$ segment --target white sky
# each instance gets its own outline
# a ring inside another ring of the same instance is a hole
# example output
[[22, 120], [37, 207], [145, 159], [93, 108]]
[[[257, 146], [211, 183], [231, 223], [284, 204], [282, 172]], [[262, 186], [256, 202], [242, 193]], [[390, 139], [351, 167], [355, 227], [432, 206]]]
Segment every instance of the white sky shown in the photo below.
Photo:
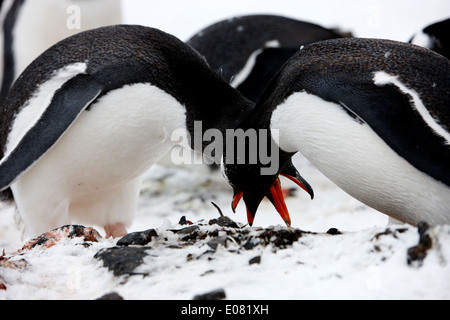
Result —
[[186, 40], [198, 31], [215, 22], [238, 15], [249, 14], [276, 14], [320, 24], [326, 27], [339, 27], [344, 30], [353, 32], [354, 36], [363, 37], [384, 38], [402, 41], [407, 41], [419, 29], [431, 23], [450, 17], [450, 0], [303, 0], [162, 0], [123, 0], [124, 16], [124, 23], [129, 23], [145, 25], [157, 28]]

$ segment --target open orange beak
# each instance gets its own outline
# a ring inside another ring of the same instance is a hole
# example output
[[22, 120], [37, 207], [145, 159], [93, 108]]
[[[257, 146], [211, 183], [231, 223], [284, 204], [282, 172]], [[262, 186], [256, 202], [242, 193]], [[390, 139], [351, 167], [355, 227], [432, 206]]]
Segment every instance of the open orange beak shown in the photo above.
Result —
[[279, 179], [278, 177], [270, 189], [270, 191], [272, 198], [272, 202], [281, 217], [288, 227], [290, 227], [291, 223], [290, 216], [286, 205], [284, 199], [283, 192], [281, 188], [281, 184]]
[[[288, 227], [290, 227], [291, 223], [290, 215], [285, 202], [281, 185], [280, 180], [278, 177], [270, 188], [269, 193], [266, 195], [273, 204], [281, 217]], [[310, 194], [310, 195], [313, 200], [314, 196], [312, 189], [306, 181], [301, 181], [295, 177], [290, 175], [281, 173], [281, 174], [289, 179], [294, 182], [303, 189]], [[237, 206], [243, 196], [243, 191], [239, 191], [241, 192], [236, 193], [233, 199], [232, 204], [232, 209], [234, 213]], [[247, 207], [247, 217], [249, 225], [252, 226], [254, 219], [255, 215], [250, 212]]]

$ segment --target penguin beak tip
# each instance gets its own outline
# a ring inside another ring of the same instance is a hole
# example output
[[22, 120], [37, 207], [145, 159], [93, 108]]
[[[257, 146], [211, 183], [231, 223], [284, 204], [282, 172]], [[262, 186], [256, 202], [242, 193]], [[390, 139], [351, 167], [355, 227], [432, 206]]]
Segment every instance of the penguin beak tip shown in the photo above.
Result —
[[238, 191], [240, 192], [236, 192], [233, 198], [231, 205], [233, 213], [236, 213], [236, 209], [239, 203], [243, 196], [243, 191]]
[[[280, 180], [281, 179], [277, 178], [266, 195], [273, 204], [282, 219], [285, 223], [287, 227], [291, 227], [291, 222], [290, 215], [285, 202], [283, 192], [281, 186]], [[311, 197], [311, 199], [314, 199], [314, 192], [310, 185], [299, 175], [293, 176], [285, 174], [281, 174], [294, 182], [308, 193]], [[234, 213], [236, 209], [240, 201], [243, 197], [244, 192], [242, 190], [235, 193], [231, 206]], [[253, 226], [254, 218], [257, 212], [251, 212], [246, 204], [247, 218], [249, 226]]]

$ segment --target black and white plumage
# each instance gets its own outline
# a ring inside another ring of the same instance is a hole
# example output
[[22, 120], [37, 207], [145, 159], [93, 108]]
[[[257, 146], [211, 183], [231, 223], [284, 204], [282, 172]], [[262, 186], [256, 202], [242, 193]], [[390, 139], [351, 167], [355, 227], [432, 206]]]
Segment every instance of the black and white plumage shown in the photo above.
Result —
[[203, 129], [214, 128], [222, 130], [235, 127], [246, 113], [253, 108], [253, 104], [214, 73], [198, 53], [177, 38], [155, 29], [138, 26], [119, 25], [86, 31], [61, 41], [46, 51], [23, 72], [11, 90], [0, 113], [0, 190], [11, 186], [17, 206], [28, 232], [35, 235], [72, 221], [104, 226], [107, 234], [115, 236], [123, 234], [135, 211], [140, 185], [140, 176], [175, 144], [170, 138], [172, 131], [184, 128], [191, 132], [195, 121], [202, 121]]
[[426, 27], [422, 30], [414, 35], [409, 42], [413, 44], [419, 45], [432, 50], [450, 59], [450, 19], [446, 19], [432, 24]]
[[216, 23], [199, 32], [186, 42], [203, 55], [204, 55], [209, 65], [234, 87], [251, 100], [257, 102], [270, 80], [280, 69], [286, 61], [304, 45], [317, 41], [343, 37], [336, 31], [327, 29], [315, 24], [274, 15], [251, 15], [236, 17]]
[[16, 79], [31, 62], [52, 45], [59, 41], [82, 31], [109, 25], [121, 24], [121, 0], [43, 0], [39, 1], [31, 0], [2, 0], [0, 4], [0, 25], [2, 26], [0, 34], [0, 76], [2, 80], [0, 98], [0, 105], [4, 100], [13, 83]]
[[2, 42], [0, 61], [0, 74], [1, 78], [0, 89], [0, 105], [2, 104], [16, 77], [15, 64], [15, 57], [13, 45], [13, 32], [20, 9], [23, 4], [23, 0], [14, 1], [10, 0], [8, 1], [0, 1], [0, 25], [2, 26], [2, 30], [0, 38]]
[[[413, 45], [386, 40], [348, 38], [324, 41], [306, 46], [289, 61], [271, 83], [251, 117], [247, 121], [247, 127], [279, 129], [280, 166], [299, 150], [315, 166], [342, 189], [358, 200], [396, 219], [415, 225], [421, 220], [433, 225], [450, 223], [450, 111], [450, 63], [447, 59], [430, 50]], [[226, 158], [224, 171], [235, 188], [243, 190], [244, 201], [251, 203], [250, 213], [255, 214], [262, 196], [278, 176], [258, 176], [256, 168], [251, 171], [248, 166], [227, 165]], [[246, 199], [246, 193], [254, 193]]]

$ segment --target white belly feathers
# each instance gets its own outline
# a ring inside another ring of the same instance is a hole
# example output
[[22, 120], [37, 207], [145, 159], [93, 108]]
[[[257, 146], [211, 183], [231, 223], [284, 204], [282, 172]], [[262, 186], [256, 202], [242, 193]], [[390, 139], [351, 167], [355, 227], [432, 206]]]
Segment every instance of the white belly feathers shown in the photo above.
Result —
[[[118, 221], [131, 221], [131, 216], [134, 212], [139, 193], [140, 181], [139, 177], [166, 153], [170, 150], [174, 143], [169, 139], [173, 130], [186, 127], [186, 110], [177, 100], [162, 90], [150, 84], [140, 83], [125, 86], [119, 89], [111, 91], [98, 99], [76, 119], [72, 125], [49, 151], [11, 186], [26, 225], [33, 226], [33, 233], [48, 231], [48, 223], [60, 224], [75, 221], [104, 225]], [[76, 74], [85, 71], [82, 63], [63, 68], [49, 81], [38, 89], [38, 93], [21, 112], [16, 119], [7, 150], [12, 150], [21, 138], [38, 119], [50, 102], [54, 90]], [[42, 216], [48, 217], [45, 224], [39, 222]]]
[[419, 171], [396, 153], [366, 124], [355, 120], [339, 105], [325, 101], [318, 97], [304, 92], [299, 92], [292, 95], [274, 111], [271, 120], [271, 129], [280, 129], [280, 148], [291, 152], [300, 151], [315, 166], [331, 180], [353, 197], [378, 210], [411, 223], [416, 223], [426, 217], [428, 222], [432, 224], [445, 223], [445, 217], [450, 211], [450, 189], [440, 182]]

